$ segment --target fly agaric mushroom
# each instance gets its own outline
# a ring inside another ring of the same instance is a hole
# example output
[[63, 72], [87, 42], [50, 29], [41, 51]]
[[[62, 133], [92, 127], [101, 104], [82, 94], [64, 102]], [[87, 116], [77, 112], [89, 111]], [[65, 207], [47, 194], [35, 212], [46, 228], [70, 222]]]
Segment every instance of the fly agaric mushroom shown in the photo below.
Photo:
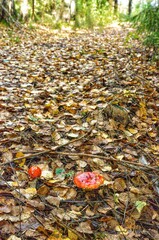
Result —
[[37, 166], [32, 166], [28, 169], [28, 173], [29, 175], [32, 179], [37, 178], [41, 176], [41, 172], [42, 172], [40, 168]]
[[104, 181], [104, 177], [98, 173], [96, 172], [82, 172], [84, 173], [79, 173], [75, 175], [73, 180], [75, 185], [79, 188], [82, 188], [87, 190], [91, 190], [99, 188], [103, 183]]

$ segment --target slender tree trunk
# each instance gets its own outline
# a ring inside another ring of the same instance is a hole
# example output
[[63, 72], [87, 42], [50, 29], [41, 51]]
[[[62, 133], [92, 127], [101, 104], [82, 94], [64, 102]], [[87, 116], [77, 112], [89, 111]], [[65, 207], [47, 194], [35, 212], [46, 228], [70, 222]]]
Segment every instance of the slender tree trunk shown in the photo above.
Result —
[[79, 0], [74, 1], [76, 2], [76, 6], [75, 15], [75, 27], [79, 27], [80, 26], [79, 17]]
[[29, 5], [28, 0], [21, 0], [20, 6], [21, 16], [22, 20], [25, 21], [28, 19], [29, 7]]
[[109, 7], [112, 12], [113, 6], [113, 0], [108, 0], [109, 3]]
[[34, 20], [35, 16], [35, 0], [32, 0], [32, 20]]
[[2, 0], [0, 3], [1, 3], [0, 6], [0, 20], [4, 20], [3, 19], [7, 21], [10, 21], [12, 17], [13, 18], [17, 17], [16, 16], [16, 13], [14, 0]]
[[6, 7], [6, 0], [2, 0], [1, 3], [0, 10], [1, 8], [0, 15], [0, 20], [4, 20], [6, 17], [5, 9]]
[[114, 14], [117, 14], [118, 10], [118, 0], [114, 0]]
[[128, 14], [130, 17], [132, 10], [132, 0], [129, 0], [128, 7]]

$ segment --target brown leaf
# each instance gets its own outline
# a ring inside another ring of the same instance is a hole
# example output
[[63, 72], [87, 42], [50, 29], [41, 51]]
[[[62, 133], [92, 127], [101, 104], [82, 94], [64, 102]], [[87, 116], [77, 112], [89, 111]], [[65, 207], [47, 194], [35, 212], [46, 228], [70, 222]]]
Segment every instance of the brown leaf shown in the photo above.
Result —
[[65, 199], [75, 199], [77, 195], [77, 191], [75, 189], [71, 188], [69, 188], [65, 196]]
[[42, 185], [37, 191], [37, 193], [38, 195], [47, 196], [50, 190], [46, 185]]
[[45, 198], [46, 200], [49, 204], [54, 205], [58, 207], [59, 207], [61, 201], [59, 197], [48, 196]]
[[127, 187], [125, 182], [124, 179], [120, 178], [116, 178], [113, 185], [114, 190], [121, 192], [123, 192]]
[[76, 227], [76, 230], [82, 233], [91, 234], [94, 232], [92, 230], [90, 224], [87, 220], [87, 222], [84, 222], [80, 223], [78, 227]]
[[8, 150], [2, 154], [2, 158], [3, 162], [5, 162], [12, 161], [13, 157], [13, 155], [11, 151]]

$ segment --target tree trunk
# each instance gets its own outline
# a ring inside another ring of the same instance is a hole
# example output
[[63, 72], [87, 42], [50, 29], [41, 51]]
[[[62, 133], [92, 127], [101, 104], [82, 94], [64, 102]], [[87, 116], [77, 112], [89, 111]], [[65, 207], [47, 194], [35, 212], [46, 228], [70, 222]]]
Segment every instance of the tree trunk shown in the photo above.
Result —
[[76, 4], [75, 15], [75, 27], [80, 27], [79, 16], [79, 2], [80, 1], [76, 0]]
[[70, 22], [71, 18], [75, 18], [76, 13], [77, 3], [75, 0], [62, 0], [61, 2], [60, 15], [60, 19], [66, 21], [66, 22]]
[[32, 0], [32, 20], [34, 20], [35, 16], [35, 0]]
[[132, 10], [132, 0], [129, 0], [128, 7], [128, 14], [130, 17]]
[[14, 0], [1, 0], [0, 3], [0, 21], [3, 20], [7, 20], [5, 21], [10, 22], [11, 20], [11, 18], [15, 18], [16, 17], [16, 13]]
[[117, 14], [118, 10], [118, 0], [114, 0], [114, 14]]
[[21, 0], [20, 6], [21, 16], [21, 17], [23, 21], [27, 21], [29, 12], [29, 5], [28, 0]]
[[113, 9], [113, 0], [108, 0], [109, 6], [110, 11], [111, 10], [112, 13]]

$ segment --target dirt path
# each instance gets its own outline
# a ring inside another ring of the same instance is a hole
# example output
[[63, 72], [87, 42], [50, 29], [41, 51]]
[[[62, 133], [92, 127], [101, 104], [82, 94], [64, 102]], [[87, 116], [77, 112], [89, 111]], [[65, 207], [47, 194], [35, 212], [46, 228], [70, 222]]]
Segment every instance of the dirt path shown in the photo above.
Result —
[[[152, 55], [152, 51], [144, 47], [128, 28], [112, 26], [102, 31], [50, 31], [46, 29], [38, 29], [16, 32], [2, 28], [0, 40], [0, 145], [1, 158], [0, 197], [1, 202], [0, 211], [0, 239], [36, 239], [40, 240], [67, 239], [106, 239], [112, 240], [119, 239], [153, 239], [158, 240], [159, 212], [158, 183], [159, 147], [158, 143], [159, 135], [157, 130], [159, 113], [159, 82], [158, 73]], [[80, 171], [97, 171], [104, 175], [105, 181], [104, 185], [98, 190], [86, 192], [75, 187], [73, 181], [74, 174]], [[42, 170], [41, 178], [33, 180], [29, 178], [27, 171], [31, 165], [38, 165]], [[20, 157], [24, 159], [14, 161]], [[42, 154], [43, 150], [49, 152]], [[58, 153], [54, 153], [58, 147]]]

